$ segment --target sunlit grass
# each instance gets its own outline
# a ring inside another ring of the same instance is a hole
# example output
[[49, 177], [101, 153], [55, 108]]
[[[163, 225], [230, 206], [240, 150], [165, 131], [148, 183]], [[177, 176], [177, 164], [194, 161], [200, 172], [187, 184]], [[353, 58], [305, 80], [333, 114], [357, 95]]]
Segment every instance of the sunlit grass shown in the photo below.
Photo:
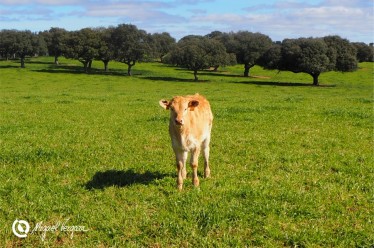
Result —
[[[134, 77], [125, 76], [126, 68], [124, 64], [110, 62], [110, 73], [102, 73], [102, 62], [94, 62], [92, 72], [86, 75], [77, 61], [60, 59], [61, 65], [56, 67], [52, 58], [37, 58], [26, 64], [27, 68], [22, 70], [14, 61], [0, 61], [0, 121], [1, 125], [0, 156], [0, 242], [9, 247], [22, 245], [26, 246], [105, 247], [121, 246], [202, 247], [288, 246], [325, 247], [370, 247], [373, 243], [373, 111], [373, 63], [361, 63], [359, 71], [351, 73], [325, 73], [320, 76], [321, 87], [311, 87], [312, 79], [308, 75], [264, 70], [259, 67], [251, 68], [251, 78], [242, 78], [242, 66], [222, 68], [217, 72], [200, 71], [201, 82], [195, 83], [191, 72], [157, 63], [141, 63], [134, 66]], [[212, 179], [201, 179], [199, 191], [193, 187], [189, 176], [183, 192], [177, 192], [174, 159], [167, 130], [168, 113], [159, 107], [158, 100], [176, 95], [191, 94], [196, 92], [204, 95], [210, 100], [215, 118], [212, 134], [211, 161]], [[68, 219], [71, 225], [85, 225], [90, 231], [82, 233], [76, 232], [73, 238], [66, 232], [48, 232], [44, 241], [37, 235], [30, 235], [24, 240], [13, 235], [11, 228], [14, 219], [26, 219], [32, 226], [41, 221], [51, 224]]]

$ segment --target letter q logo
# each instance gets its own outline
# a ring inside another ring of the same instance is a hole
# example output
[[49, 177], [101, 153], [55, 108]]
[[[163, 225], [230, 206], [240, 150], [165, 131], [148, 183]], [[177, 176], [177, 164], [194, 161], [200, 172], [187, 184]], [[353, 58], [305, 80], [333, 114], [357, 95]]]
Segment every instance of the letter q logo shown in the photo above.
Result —
[[26, 238], [28, 233], [30, 230], [30, 226], [28, 222], [24, 220], [18, 220], [16, 219], [13, 223], [12, 228], [13, 234], [20, 238]]

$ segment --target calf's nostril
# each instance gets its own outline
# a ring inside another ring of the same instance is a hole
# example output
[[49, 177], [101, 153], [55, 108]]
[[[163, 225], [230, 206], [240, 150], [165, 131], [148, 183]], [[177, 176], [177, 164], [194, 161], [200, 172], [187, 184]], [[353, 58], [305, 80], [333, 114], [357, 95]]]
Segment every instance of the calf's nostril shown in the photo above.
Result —
[[175, 122], [177, 125], [183, 125], [183, 120], [181, 119], [182, 120], [178, 120], [176, 117]]

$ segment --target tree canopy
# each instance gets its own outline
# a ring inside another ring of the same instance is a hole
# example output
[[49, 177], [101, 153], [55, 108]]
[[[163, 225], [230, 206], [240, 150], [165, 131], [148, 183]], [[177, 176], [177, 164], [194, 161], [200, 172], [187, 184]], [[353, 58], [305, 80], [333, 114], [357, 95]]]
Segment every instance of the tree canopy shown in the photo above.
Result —
[[152, 34], [151, 39], [151, 44], [153, 51], [153, 53], [155, 58], [160, 58], [160, 61], [163, 62], [163, 58], [173, 47], [176, 44], [176, 40], [172, 37], [171, 37], [169, 33], [165, 32], [161, 33], [158, 33]]
[[112, 31], [111, 39], [112, 45], [114, 49], [114, 56], [116, 60], [124, 63], [128, 65], [128, 75], [131, 76], [131, 68], [139, 61], [145, 59], [146, 54], [149, 47], [146, 41], [147, 37], [145, 30], [139, 30], [135, 25], [125, 24], [121, 24]]
[[170, 53], [166, 61], [168, 63], [176, 65], [193, 71], [194, 75], [195, 81], [198, 81], [198, 75], [197, 77], [198, 70], [208, 69], [213, 66], [222, 65], [222, 66], [227, 65], [232, 61], [232, 57], [227, 53], [225, 48], [223, 44], [216, 40], [200, 36], [190, 36], [180, 40], [175, 47]]
[[277, 69], [283, 71], [291, 71], [295, 73], [303, 72], [313, 76], [313, 85], [319, 85], [319, 81], [318, 79], [321, 73], [329, 71], [339, 71], [343, 72], [357, 70], [356, 50], [348, 41], [337, 36], [328, 36], [323, 38], [310, 38], [286, 39], [280, 44], [282, 45], [275, 44], [265, 53], [259, 61], [261, 65], [268, 69]]
[[59, 62], [58, 61], [58, 57], [62, 56], [64, 51], [63, 49], [64, 47], [65, 40], [67, 39], [68, 35], [68, 31], [65, 31], [67, 30], [60, 28], [54, 27], [49, 30], [50, 31], [45, 31], [41, 33], [41, 34], [46, 42], [48, 50], [48, 52], [50, 56], [54, 56], [56, 66]]
[[374, 62], [374, 48], [372, 45], [368, 45], [362, 42], [355, 42], [353, 43], [352, 43], [355, 47], [357, 51], [357, 58], [359, 62]]
[[102, 44], [99, 34], [94, 30], [90, 28], [85, 28], [78, 31], [71, 32], [69, 36], [66, 41], [64, 51], [65, 57], [79, 60], [83, 65], [86, 72], [90, 69], [93, 59], [97, 58], [99, 54], [99, 50]]
[[26, 31], [8, 30], [3, 30], [0, 33], [0, 54], [7, 59], [13, 56], [19, 57], [21, 61], [21, 68], [25, 68], [25, 60], [26, 56], [33, 56], [39, 54], [45, 54], [47, 50], [45, 40], [40, 36], [27, 30]]
[[232, 34], [226, 42], [226, 47], [228, 52], [236, 54], [236, 59], [238, 63], [244, 65], [244, 76], [247, 77], [250, 75], [250, 68], [256, 65], [263, 54], [270, 48], [272, 44], [272, 40], [266, 35], [259, 33], [254, 33], [246, 31], [242, 31]]
[[351, 43], [356, 47], [357, 51], [357, 58], [359, 62], [374, 62], [374, 49], [373, 45], [368, 45], [362, 42], [354, 42], [356, 43]]

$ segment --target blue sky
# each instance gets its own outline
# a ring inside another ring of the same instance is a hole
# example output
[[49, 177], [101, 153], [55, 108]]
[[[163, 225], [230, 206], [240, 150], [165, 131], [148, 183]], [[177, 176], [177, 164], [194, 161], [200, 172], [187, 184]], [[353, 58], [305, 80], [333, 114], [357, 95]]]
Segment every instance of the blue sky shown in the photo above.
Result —
[[38, 31], [47, 30], [51, 27], [60, 27], [69, 30], [76, 30], [87, 27], [114, 26], [123, 23], [130, 23], [150, 33], [161, 32], [168, 32], [177, 39], [190, 34], [204, 35], [216, 30], [226, 32], [244, 30], [263, 33], [269, 36], [274, 40], [283, 40], [284, 38], [317, 37], [328, 35], [338, 35], [351, 41], [374, 42], [374, 14], [373, 0], [269, 0], [265, 1], [253, 0], [133, 0], [0, 0], [0, 29], [12, 29]]

